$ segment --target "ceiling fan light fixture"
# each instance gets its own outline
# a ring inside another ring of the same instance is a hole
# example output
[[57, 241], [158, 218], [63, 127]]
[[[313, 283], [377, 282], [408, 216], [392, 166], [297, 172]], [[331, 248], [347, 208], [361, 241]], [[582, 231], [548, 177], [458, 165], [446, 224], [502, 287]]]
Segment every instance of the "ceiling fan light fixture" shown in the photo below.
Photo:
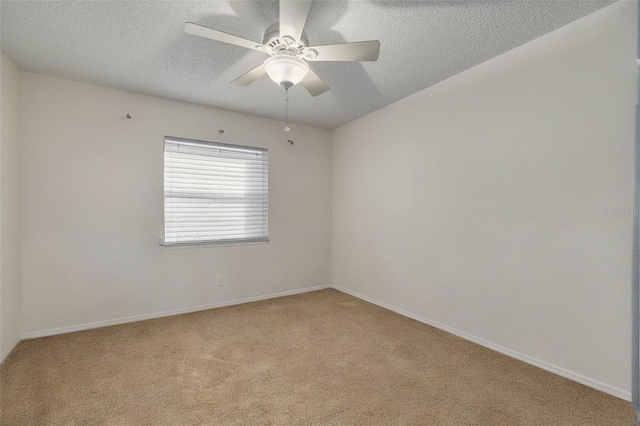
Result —
[[343, 62], [376, 61], [379, 56], [380, 44], [378, 40], [311, 46], [304, 30], [313, 0], [274, 0], [274, 13], [278, 21], [267, 27], [263, 35], [262, 44], [240, 37], [190, 22], [185, 23], [185, 32], [192, 35], [257, 51], [270, 55], [267, 60], [229, 83], [244, 88], [267, 74], [276, 83], [287, 90], [300, 82], [313, 97], [318, 96], [329, 90], [327, 84], [308, 66], [307, 61]]
[[293, 56], [283, 55], [276, 55], [265, 60], [264, 65], [264, 69], [272, 80], [286, 89], [289, 89], [302, 81], [309, 71], [309, 66], [305, 60]]

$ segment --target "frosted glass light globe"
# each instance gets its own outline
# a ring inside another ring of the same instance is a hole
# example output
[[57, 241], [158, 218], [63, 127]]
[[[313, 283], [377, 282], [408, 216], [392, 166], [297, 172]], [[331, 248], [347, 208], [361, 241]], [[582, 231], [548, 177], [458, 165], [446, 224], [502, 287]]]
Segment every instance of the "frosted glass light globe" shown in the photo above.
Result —
[[278, 84], [286, 89], [288, 89], [301, 82], [309, 71], [309, 65], [302, 59], [292, 56], [278, 55], [267, 58], [264, 63], [265, 70], [271, 79]]

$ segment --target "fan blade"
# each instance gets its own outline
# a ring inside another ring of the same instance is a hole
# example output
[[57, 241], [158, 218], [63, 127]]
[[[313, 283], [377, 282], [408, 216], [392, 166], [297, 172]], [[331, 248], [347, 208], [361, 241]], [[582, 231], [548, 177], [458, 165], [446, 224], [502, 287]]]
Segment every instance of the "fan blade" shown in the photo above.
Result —
[[329, 87], [315, 74], [313, 70], [309, 70], [309, 71], [305, 77], [300, 83], [308, 90], [311, 95], [315, 97], [322, 94], [329, 90]]
[[206, 38], [251, 49], [265, 52], [266, 48], [262, 44], [229, 34], [196, 24], [189, 22], [185, 23], [185, 32], [189, 34]]
[[312, 2], [311, 0], [280, 0], [279, 7], [280, 37], [289, 36], [293, 38], [297, 44], [299, 41], [303, 31]]
[[372, 41], [354, 42], [350, 43], [327, 45], [309, 47], [306, 50], [310, 51], [315, 50], [318, 55], [314, 58], [305, 56], [304, 59], [311, 61], [376, 61], [379, 56], [380, 43], [377, 39]]
[[236, 79], [230, 83], [234, 85], [239, 86], [245, 87], [252, 83], [259, 78], [266, 74], [266, 71], [264, 67], [264, 64], [260, 64], [259, 66], [249, 71]]

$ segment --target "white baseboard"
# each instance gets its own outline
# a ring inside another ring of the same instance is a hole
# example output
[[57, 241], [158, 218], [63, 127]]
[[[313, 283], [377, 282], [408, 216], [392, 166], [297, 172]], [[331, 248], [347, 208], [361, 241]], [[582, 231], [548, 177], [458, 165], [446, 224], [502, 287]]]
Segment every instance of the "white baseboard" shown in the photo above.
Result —
[[182, 314], [211, 309], [253, 302], [303, 293], [330, 288], [332, 286], [322, 286], [310, 287], [258, 296], [251, 297], [222, 302], [218, 302], [204, 305], [148, 314], [139, 315], [116, 319], [82, 324], [32, 332], [24, 333], [20, 336], [21, 340], [31, 339], [62, 334], [91, 329], [105, 327], [115, 325]]
[[468, 334], [448, 326], [412, 313], [345, 288], [333, 285], [333, 288], [350, 295], [392, 311], [404, 316], [434, 327], [503, 354], [527, 363], [595, 389], [622, 399], [627, 401], [631, 401], [631, 393], [622, 389], [609, 385], [574, 372], [531, 357], [482, 339]]
[[20, 341], [22, 336], [18, 335], [14, 340], [2, 354], [0, 354], [0, 364], [5, 360]]

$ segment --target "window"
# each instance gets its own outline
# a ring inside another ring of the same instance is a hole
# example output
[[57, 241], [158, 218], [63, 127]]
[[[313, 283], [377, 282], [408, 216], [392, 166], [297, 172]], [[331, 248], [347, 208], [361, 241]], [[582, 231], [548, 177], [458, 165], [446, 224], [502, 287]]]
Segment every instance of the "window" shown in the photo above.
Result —
[[266, 149], [240, 146], [170, 137], [164, 137], [164, 245], [189, 245], [215, 243], [268, 241], [268, 153]]

